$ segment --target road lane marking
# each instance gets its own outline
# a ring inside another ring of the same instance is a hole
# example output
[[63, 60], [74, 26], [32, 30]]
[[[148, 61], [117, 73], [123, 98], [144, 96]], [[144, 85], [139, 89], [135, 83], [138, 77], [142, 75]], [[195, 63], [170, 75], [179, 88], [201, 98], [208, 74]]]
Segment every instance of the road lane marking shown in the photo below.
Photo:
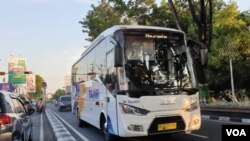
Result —
[[191, 135], [197, 137], [208, 139], [208, 137], [206, 136], [201, 135], [197, 134], [190, 133], [189, 135]]
[[51, 110], [46, 109], [46, 114], [49, 121], [52, 127], [52, 129], [56, 138], [57, 141], [63, 141], [67, 140], [64, 138], [68, 138], [67, 141], [76, 141], [76, 140], [68, 130], [58, 118], [56, 115], [51, 112]]
[[43, 117], [41, 112], [40, 125], [41, 125], [40, 128], [40, 141], [44, 141], [44, 137], [43, 139], [44, 136], [43, 133], [44, 135], [43, 130]]
[[73, 131], [83, 140], [86, 141], [90, 141], [88, 139], [79, 132], [67, 122], [63, 119], [56, 113], [54, 111], [50, 111], [52, 112], [65, 124]]

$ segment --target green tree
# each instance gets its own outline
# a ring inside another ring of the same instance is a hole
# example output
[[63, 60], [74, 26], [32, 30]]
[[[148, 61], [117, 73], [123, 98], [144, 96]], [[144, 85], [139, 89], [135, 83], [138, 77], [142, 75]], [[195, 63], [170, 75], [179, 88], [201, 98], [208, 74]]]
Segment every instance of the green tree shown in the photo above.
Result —
[[247, 27], [250, 31], [250, 10], [246, 10], [248, 11], [242, 11], [244, 12], [240, 13], [239, 18], [243, 20], [246, 24]]
[[114, 9], [107, 0], [102, 0], [100, 4], [98, 6], [92, 5], [91, 4], [92, 10], [91, 9], [83, 20], [83, 21], [78, 22], [82, 25], [83, 29], [83, 33], [84, 32], [88, 33], [89, 38], [86, 40], [91, 41], [92, 41], [102, 32], [106, 29], [114, 25], [117, 25], [125, 23], [121, 21], [120, 17], [122, 16], [120, 12]]
[[235, 89], [246, 89], [250, 91], [249, 87], [246, 85], [250, 83], [250, 75], [249, 71], [250, 67], [250, 43], [249, 20], [249, 16], [248, 12], [241, 13], [237, 10], [237, 6], [234, 2], [217, 11], [214, 14], [214, 22], [213, 37], [211, 51], [209, 55], [209, 65], [208, 69], [209, 83], [210, 87], [217, 93], [222, 90], [229, 89], [231, 88], [230, 82], [230, 78], [229, 59], [233, 59], [233, 68], [235, 84]]
[[34, 99], [38, 99], [43, 97], [43, 93], [42, 82], [44, 81], [42, 77], [39, 75], [35, 75], [36, 81], [36, 92], [30, 94], [33, 100]]
[[125, 2], [121, 0], [102, 0], [100, 4], [96, 6], [92, 4], [92, 11], [91, 9], [83, 20], [79, 22], [82, 26], [83, 28], [83, 32], [88, 33], [89, 38], [86, 40], [91, 41], [92, 41], [102, 32], [106, 29], [113, 26], [113, 25], [130, 24], [139, 23], [137, 24], [142, 24], [144, 21], [145, 16], [150, 10], [151, 5], [154, 3], [154, 0], [129, 0]]
[[56, 91], [53, 96], [53, 99], [58, 99], [60, 96], [65, 95], [65, 90], [63, 89], [60, 89], [56, 90]]
[[166, 2], [164, 1], [166, 0], [162, 0], [162, 1], [159, 7], [157, 4], [152, 4], [151, 9], [152, 9], [150, 13], [146, 14], [145, 15], [140, 17], [139, 22], [139, 24], [151, 26], [156, 26], [169, 27], [173, 27], [176, 25], [170, 20], [171, 18], [171, 14], [169, 10]]

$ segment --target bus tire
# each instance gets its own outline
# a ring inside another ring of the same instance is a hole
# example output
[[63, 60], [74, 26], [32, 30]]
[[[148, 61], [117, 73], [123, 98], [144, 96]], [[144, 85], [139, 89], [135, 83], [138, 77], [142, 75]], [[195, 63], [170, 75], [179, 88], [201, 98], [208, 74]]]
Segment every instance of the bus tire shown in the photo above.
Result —
[[105, 123], [106, 125], [106, 120], [104, 116], [105, 115], [101, 115], [100, 123], [100, 127], [102, 132], [104, 136], [106, 141], [116, 141], [117, 137], [117, 136], [110, 134], [108, 132]]

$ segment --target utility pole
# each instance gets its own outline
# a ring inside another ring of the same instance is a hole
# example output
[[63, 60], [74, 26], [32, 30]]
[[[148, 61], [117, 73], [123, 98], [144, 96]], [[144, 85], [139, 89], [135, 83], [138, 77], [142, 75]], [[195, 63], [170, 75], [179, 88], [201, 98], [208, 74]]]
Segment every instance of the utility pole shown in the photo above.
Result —
[[231, 84], [231, 88], [233, 100], [233, 102], [238, 102], [238, 101], [235, 94], [234, 84], [233, 71], [232, 59], [228, 60], [230, 61], [230, 70]]

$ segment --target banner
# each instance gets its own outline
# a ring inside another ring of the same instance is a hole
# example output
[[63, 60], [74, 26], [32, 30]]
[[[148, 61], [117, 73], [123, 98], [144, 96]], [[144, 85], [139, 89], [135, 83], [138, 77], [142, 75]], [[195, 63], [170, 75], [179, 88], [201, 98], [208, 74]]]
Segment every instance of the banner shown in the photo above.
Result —
[[8, 83], [0, 83], [0, 90], [7, 91], [11, 92], [13, 89], [13, 88], [12, 84]]
[[15, 57], [13, 56], [9, 58], [8, 63], [8, 69], [9, 73], [15, 73], [22, 72], [26, 71], [26, 58], [22, 57]]
[[8, 78], [9, 83], [16, 84], [25, 84], [26, 82], [26, 74], [10, 74], [9, 73]]
[[35, 81], [36, 83], [35, 74], [27, 74], [26, 77], [26, 88], [28, 93], [36, 92], [36, 84]]

